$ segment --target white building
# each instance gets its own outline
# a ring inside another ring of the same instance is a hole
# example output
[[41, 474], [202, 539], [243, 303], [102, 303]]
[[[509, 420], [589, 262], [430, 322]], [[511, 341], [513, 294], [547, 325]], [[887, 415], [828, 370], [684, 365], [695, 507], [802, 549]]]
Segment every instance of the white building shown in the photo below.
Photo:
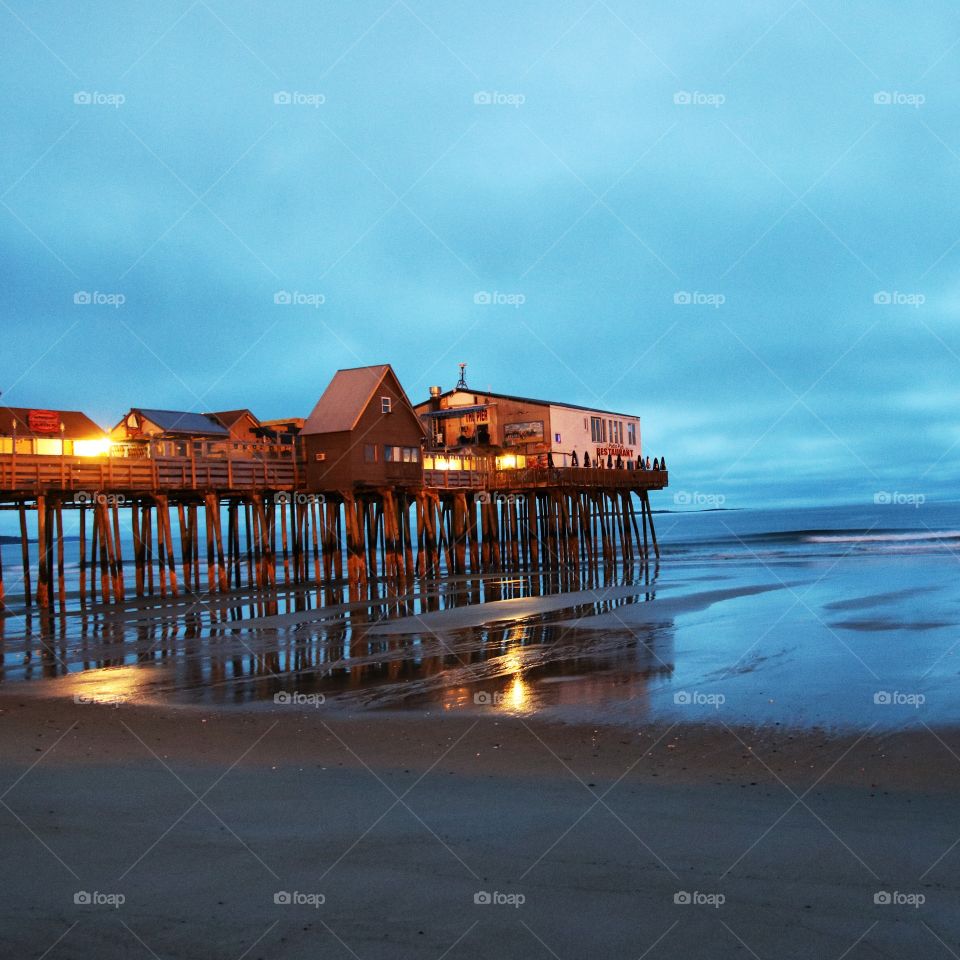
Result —
[[584, 466], [584, 454], [588, 452], [591, 464], [609, 457], [631, 463], [642, 455], [640, 418], [636, 415], [459, 387], [444, 393], [438, 388], [431, 388], [431, 398], [414, 407], [426, 426], [434, 448], [464, 452], [475, 449], [479, 453], [497, 453], [501, 459], [514, 455], [530, 461], [544, 461], [550, 453], [555, 466], [569, 466], [574, 452], [580, 466]]

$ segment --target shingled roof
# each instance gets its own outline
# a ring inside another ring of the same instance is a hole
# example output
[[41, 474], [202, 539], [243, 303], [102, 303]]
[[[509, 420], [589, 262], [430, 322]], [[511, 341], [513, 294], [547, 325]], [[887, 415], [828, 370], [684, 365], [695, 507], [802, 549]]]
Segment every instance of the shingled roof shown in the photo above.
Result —
[[0, 435], [11, 436], [13, 432], [13, 425], [16, 421], [16, 435], [21, 438], [46, 437], [61, 437], [60, 424], [64, 426], [63, 437], [70, 440], [103, 439], [106, 435], [105, 431], [83, 413], [76, 411], [48, 410], [36, 408], [0, 407]]
[[178, 411], [162, 410], [143, 408], [132, 408], [131, 412], [139, 414], [144, 418], [152, 422], [164, 432], [170, 434], [181, 434], [191, 436], [229, 436], [228, 430], [221, 424], [206, 414]]
[[391, 375], [415, 419], [416, 414], [396, 376], [389, 364], [376, 365], [338, 370], [306, 421], [301, 433], [305, 435], [349, 431], [354, 428], [386, 376]]
[[254, 422], [256, 426], [260, 425], [259, 419], [247, 408], [233, 410], [210, 412], [204, 415], [214, 419], [228, 429], [232, 429], [235, 425], [245, 417], [250, 417]]

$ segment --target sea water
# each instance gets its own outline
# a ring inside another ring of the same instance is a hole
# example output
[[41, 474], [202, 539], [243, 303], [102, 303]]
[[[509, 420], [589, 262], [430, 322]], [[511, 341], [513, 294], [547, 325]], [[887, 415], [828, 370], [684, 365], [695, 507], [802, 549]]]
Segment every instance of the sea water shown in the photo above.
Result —
[[[347, 594], [302, 587], [267, 598], [252, 593], [155, 599], [46, 617], [17, 608], [2, 623], [3, 684], [43, 695], [217, 705], [291, 705], [325, 710], [487, 712], [601, 723], [695, 722], [862, 729], [951, 724], [960, 721], [960, 588], [960, 504], [926, 502], [804, 509], [728, 510], [656, 514], [661, 562], [599, 576], [514, 574], [417, 582], [402, 596], [383, 587], [373, 602], [351, 603]], [[5, 571], [17, 570], [19, 546], [3, 546]]]

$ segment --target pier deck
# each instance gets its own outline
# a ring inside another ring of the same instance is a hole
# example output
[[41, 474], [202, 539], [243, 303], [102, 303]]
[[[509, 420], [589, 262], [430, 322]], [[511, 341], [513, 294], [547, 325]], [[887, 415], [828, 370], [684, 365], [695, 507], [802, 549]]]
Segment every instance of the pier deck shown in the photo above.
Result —
[[[67, 575], [83, 606], [88, 600], [124, 601], [131, 564], [137, 596], [201, 591], [201, 570], [205, 568], [208, 591], [276, 587], [279, 571], [287, 584], [315, 581], [318, 587], [346, 583], [354, 600], [378, 577], [405, 584], [415, 575], [431, 577], [493, 572], [538, 571], [585, 564], [608, 569], [660, 556], [648, 493], [668, 485], [667, 471], [596, 468], [525, 468], [483, 471], [423, 470], [418, 462], [393, 463], [383, 482], [355, 482], [341, 489], [312, 489], [299, 447], [190, 443], [180, 456], [103, 456], [91, 457], [0, 454], [0, 509], [19, 513], [21, 571], [16, 580], [26, 605], [67, 607]], [[65, 563], [66, 511], [79, 513], [79, 565], [69, 570]], [[4, 570], [0, 554], [0, 610], [4, 610]]]

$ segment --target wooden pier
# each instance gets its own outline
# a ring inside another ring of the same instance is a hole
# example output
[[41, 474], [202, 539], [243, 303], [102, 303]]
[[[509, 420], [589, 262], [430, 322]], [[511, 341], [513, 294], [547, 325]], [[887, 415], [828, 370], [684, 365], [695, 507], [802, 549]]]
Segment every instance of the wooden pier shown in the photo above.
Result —
[[[89, 457], [0, 454], [0, 508], [19, 514], [21, 590], [23, 605], [64, 610], [75, 597], [81, 606], [96, 602], [122, 602], [133, 596], [174, 596], [248, 588], [269, 589], [283, 583], [347, 584], [352, 598], [362, 596], [370, 582], [387, 578], [402, 587], [415, 577], [551, 570], [577, 565], [612, 567], [644, 563], [659, 553], [648, 492], [667, 487], [666, 470], [582, 468], [537, 468], [486, 471], [422, 470], [419, 464], [399, 463], [387, 471], [387, 483], [322, 489], [310, 484], [302, 445], [193, 445], [188, 456], [109, 456]], [[77, 516], [79, 560], [74, 581], [68, 584], [65, 555], [64, 515]], [[13, 578], [0, 559], [0, 609], [5, 608], [4, 577]], [[124, 544], [132, 544], [132, 556], [124, 556]]]

